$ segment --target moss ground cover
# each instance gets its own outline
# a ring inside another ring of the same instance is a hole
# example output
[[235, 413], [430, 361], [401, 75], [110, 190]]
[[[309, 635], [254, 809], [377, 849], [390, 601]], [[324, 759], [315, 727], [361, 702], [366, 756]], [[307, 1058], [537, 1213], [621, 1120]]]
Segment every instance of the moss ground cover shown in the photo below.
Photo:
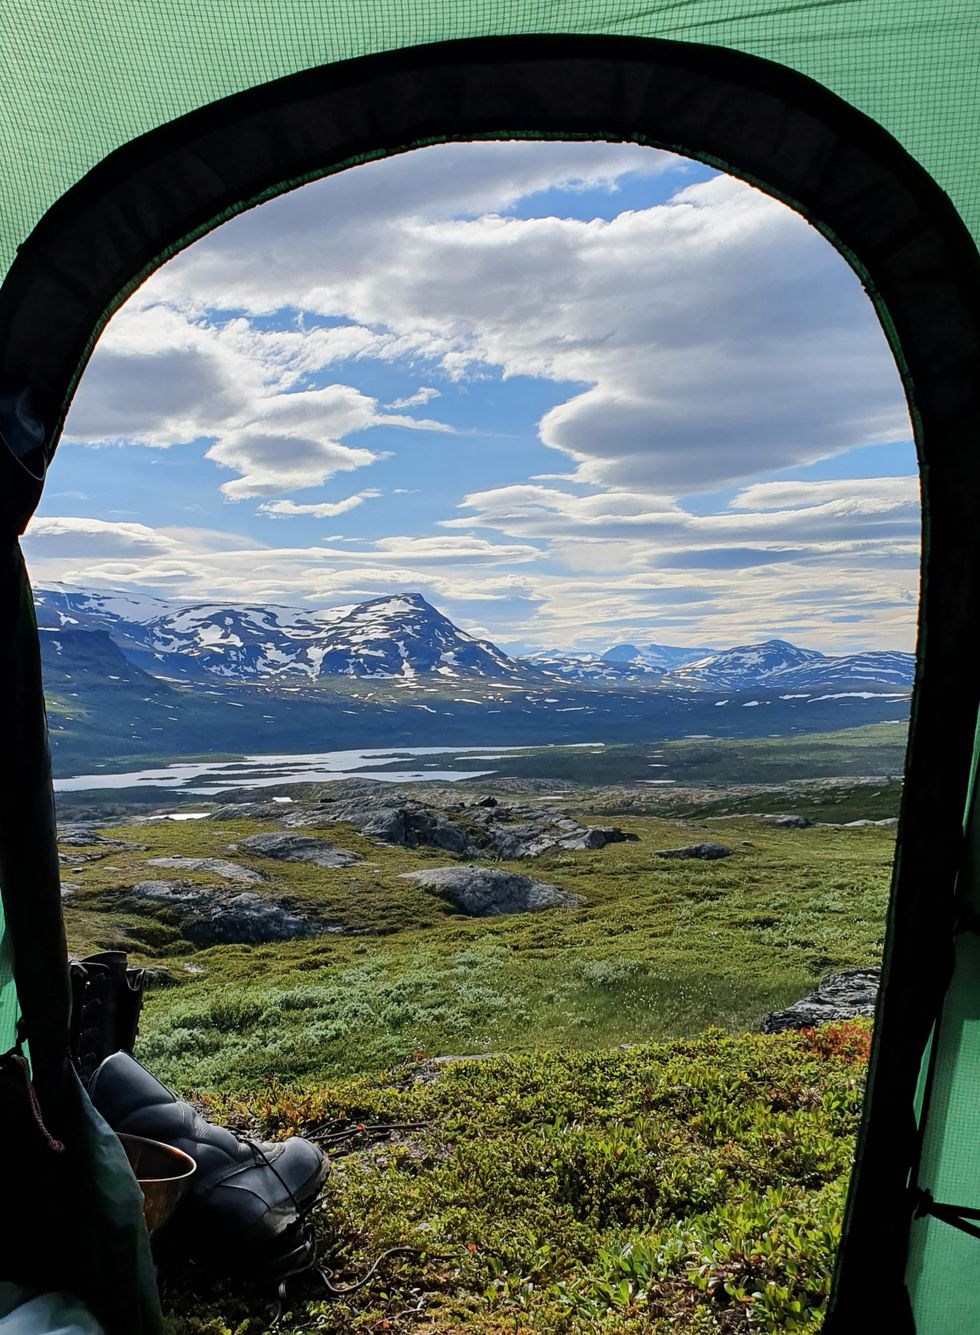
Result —
[[[682, 1332], [704, 1335], [775, 1331], [813, 1335], [824, 1311], [862, 1092], [869, 1026], [860, 1020], [816, 1035], [722, 1035], [610, 1051], [525, 1054], [436, 1066], [419, 1057], [382, 1076], [295, 1087], [275, 1083], [207, 1101], [210, 1115], [276, 1135], [291, 1132], [326, 1135], [340, 1157], [316, 1216], [321, 1256], [338, 1286], [354, 1282], [380, 1253], [394, 1247], [406, 1249], [383, 1259], [374, 1282], [350, 1296], [327, 1300], [317, 1279], [293, 1284], [279, 1332], [449, 1332], [464, 1329], [486, 1335]], [[164, 1291], [172, 1335], [257, 1335], [270, 1329], [276, 1312], [268, 1286], [235, 1282], [189, 1293], [175, 1277]], [[355, 1129], [382, 1123], [416, 1126], [386, 1135]]]

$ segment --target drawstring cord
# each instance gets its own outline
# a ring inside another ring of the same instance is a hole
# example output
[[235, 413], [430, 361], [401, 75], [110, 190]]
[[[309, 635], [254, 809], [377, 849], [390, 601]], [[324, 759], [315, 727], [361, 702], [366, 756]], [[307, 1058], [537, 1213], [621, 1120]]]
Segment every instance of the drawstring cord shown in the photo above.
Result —
[[6, 1054], [6, 1058], [22, 1076], [33, 1120], [50, 1150], [55, 1153], [63, 1153], [65, 1148], [63, 1143], [51, 1135], [44, 1122], [38, 1098], [31, 1077], [29, 1064], [22, 1053], [19, 1041], [17, 1046]]

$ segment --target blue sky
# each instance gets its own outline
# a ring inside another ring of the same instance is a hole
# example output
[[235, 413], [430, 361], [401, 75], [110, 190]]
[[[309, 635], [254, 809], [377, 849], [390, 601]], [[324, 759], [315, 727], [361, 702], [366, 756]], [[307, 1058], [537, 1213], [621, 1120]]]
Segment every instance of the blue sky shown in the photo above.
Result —
[[26, 548], [35, 581], [143, 590], [171, 598], [329, 606], [415, 588], [463, 625], [508, 647], [603, 648], [618, 641], [724, 645], [780, 635], [821, 649], [910, 648], [914, 637], [918, 538], [917, 476], [900, 381], [871, 307], [856, 278], [822, 238], [781, 205], [698, 164], [636, 146], [522, 143], [450, 145], [355, 169], [263, 206], [226, 225], [159, 270], [111, 321], [85, 373]]

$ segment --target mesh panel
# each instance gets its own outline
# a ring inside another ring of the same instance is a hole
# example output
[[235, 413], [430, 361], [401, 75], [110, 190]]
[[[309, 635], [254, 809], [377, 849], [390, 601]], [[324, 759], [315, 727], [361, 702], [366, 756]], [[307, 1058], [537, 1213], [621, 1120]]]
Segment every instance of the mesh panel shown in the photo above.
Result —
[[[970, 934], [959, 938], [955, 975], [940, 1024], [935, 1077], [928, 1104], [928, 1115], [919, 1184], [930, 1191], [937, 1201], [971, 1207], [980, 1205], [980, 1108], [976, 1097], [980, 1084], [980, 994], [975, 983], [980, 976], [980, 937]], [[980, 1259], [980, 1241], [941, 1220], [925, 1216], [913, 1225], [909, 1262], [910, 1289], [913, 1294], [918, 1335], [974, 1335], [980, 1328], [980, 1290], [975, 1283], [957, 1283], [955, 1278], [975, 1273]]]
[[875, 119], [900, 140], [950, 195], [976, 236], [980, 231], [980, 180], [974, 166], [980, 131], [980, 98], [976, 94], [976, 71], [980, 64], [980, 9], [973, 0], [946, 0], [940, 5], [904, 0], [669, 0], [629, 4], [621, 0], [282, 0], [157, 0], [113, 0], [79, 5], [76, 0], [10, 0], [4, 7], [4, 76], [0, 83], [0, 159], [3, 163], [3, 204], [0, 222], [0, 274], [7, 272], [17, 245], [58, 197], [112, 150], [148, 130], [221, 97], [324, 63], [423, 43], [469, 37], [547, 33], [596, 34], [663, 38], [725, 46], [780, 62], [820, 81]]
[[[969, 1208], [980, 1207], [980, 1009], [980, 932], [970, 931], [958, 935], [951, 983], [926, 1061], [932, 1068], [930, 1082], [921, 1094], [922, 1152], [916, 1183], [938, 1202]], [[963, 1278], [976, 1273], [980, 1258], [980, 1241], [947, 1222], [926, 1214], [914, 1223], [910, 1237], [907, 1280], [914, 1306], [917, 1335], [972, 1335], [980, 1329], [980, 1289]], [[976, 914], [980, 904], [980, 791], [977, 787], [977, 752], [965, 827], [965, 860], [959, 890], [964, 905]]]

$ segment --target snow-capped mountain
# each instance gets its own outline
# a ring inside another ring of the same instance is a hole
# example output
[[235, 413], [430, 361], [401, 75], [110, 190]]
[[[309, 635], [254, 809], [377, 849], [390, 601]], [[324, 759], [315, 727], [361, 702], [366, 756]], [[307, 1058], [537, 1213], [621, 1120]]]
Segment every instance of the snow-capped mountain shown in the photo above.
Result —
[[653, 644], [641, 647], [631, 644], [616, 644], [602, 653], [572, 653], [555, 649], [538, 651], [528, 656], [528, 660], [545, 672], [555, 674], [566, 680], [612, 684], [644, 683], [650, 685], [661, 679], [673, 668], [704, 657], [713, 651], [702, 647], [691, 649]]
[[913, 654], [891, 651], [881, 651], [842, 656], [820, 656], [797, 668], [789, 668], [775, 674], [770, 681], [782, 689], [814, 691], [820, 689], [857, 691], [890, 685], [895, 691], [908, 691], [914, 683], [915, 669], [915, 658]]
[[488, 641], [474, 639], [416, 593], [394, 595], [325, 610], [306, 610], [277, 605], [183, 604], [117, 591], [98, 593], [61, 586], [37, 590], [36, 603], [48, 660], [68, 674], [73, 660], [88, 662], [98, 647], [87, 635], [107, 636], [128, 663], [158, 679], [294, 684], [338, 677], [385, 679], [401, 684], [476, 681], [530, 685], [550, 682], [586, 687], [729, 693], [762, 690], [773, 696], [826, 698], [841, 695], [907, 693], [914, 679], [914, 656], [892, 652], [829, 656], [779, 639], [717, 651], [660, 645], [617, 644], [602, 653], [539, 652], [522, 659], [510, 657]]
[[117, 757], [153, 759], [213, 753], [307, 752], [341, 747], [629, 743], [648, 737], [781, 735], [905, 719], [915, 660], [906, 653], [869, 653], [832, 657], [777, 641], [706, 654], [667, 670], [652, 658], [657, 647], [613, 646], [612, 655], [545, 653], [521, 660], [463, 632], [418, 594], [395, 595], [322, 611], [268, 605], [182, 604], [110, 591], [103, 594], [63, 587], [36, 591], [51, 741], [61, 774], [86, 774]]
[[523, 660], [548, 676], [558, 677], [565, 681], [614, 684], [635, 680], [638, 676], [651, 677], [651, 669], [636, 670], [629, 664], [607, 663], [599, 653], [571, 653], [555, 649], [535, 651]]
[[610, 647], [601, 655], [603, 662], [610, 664], [627, 665], [635, 669], [665, 672], [695, 661], [716, 651], [705, 647], [689, 648], [656, 644], [650, 644], [640, 647], [634, 644], [622, 643]]
[[96, 594], [62, 587], [37, 591], [39, 626], [52, 632], [68, 629], [107, 632], [129, 661], [153, 675], [181, 679], [221, 678], [242, 681], [297, 677], [308, 680], [334, 676], [393, 678], [409, 681], [420, 675], [457, 679], [507, 680], [527, 676], [527, 669], [491, 644], [470, 637], [417, 593], [384, 597], [355, 605], [310, 612], [281, 606], [208, 604], [174, 605], [161, 600], [116, 593]]
[[753, 690], [762, 687], [768, 690], [797, 691], [808, 694], [822, 690], [887, 692], [889, 687], [900, 693], [909, 691], [914, 680], [915, 659], [913, 654], [885, 651], [843, 656], [826, 655], [814, 650], [802, 649], [784, 640], [775, 639], [761, 643], [737, 647], [710, 655], [679, 667], [663, 677], [666, 684], [700, 690], [725, 691]]
[[741, 646], [706, 655], [679, 667], [670, 674], [672, 682], [678, 685], [707, 689], [734, 690], [753, 686], [774, 673], [797, 668], [823, 656], [816, 651], [801, 649], [779, 638], [761, 643]]
[[316, 644], [307, 646], [305, 659], [315, 666], [315, 675], [345, 675], [411, 679], [422, 673], [445, 678], [482, 678], [492, 680], [520, 678], [527, 670], [489, 642], [475, 639], [458, 628], [417, 593], [376, 599], [354, 606], [321, 633]]

